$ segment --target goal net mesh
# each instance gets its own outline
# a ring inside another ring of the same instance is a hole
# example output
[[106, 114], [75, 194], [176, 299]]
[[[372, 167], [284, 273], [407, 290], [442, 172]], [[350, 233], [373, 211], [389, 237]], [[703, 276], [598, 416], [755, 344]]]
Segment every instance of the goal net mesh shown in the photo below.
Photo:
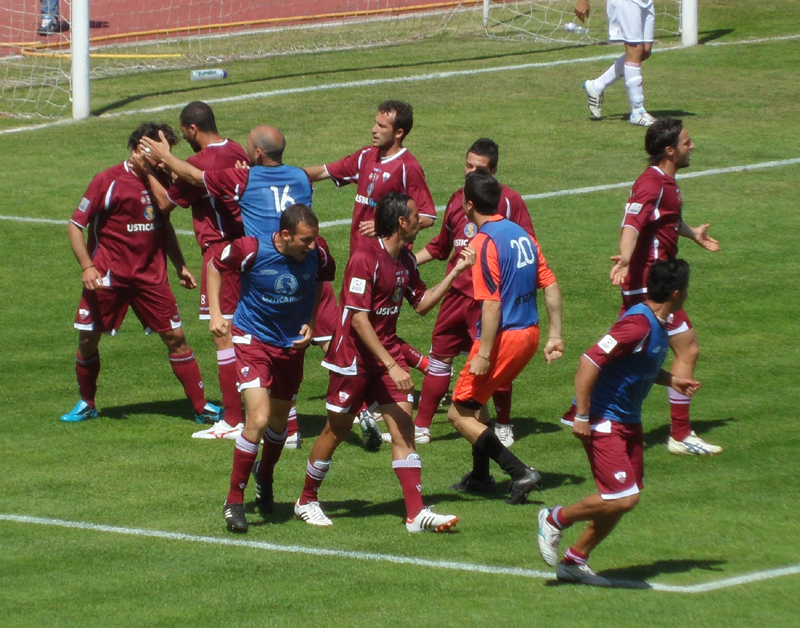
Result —
[[[455, 0], [440, 2], [421, 0], [227, 0], [91, 0], [90, 31], [91, 80], [157, 69], [212, 67], [231, 60], [260, 58], [275, 55], [384, 45], [449, 33], [460, 36], [582, 44], [602, 42], [607, 33], [603, 5], [596, 2], [595, 13], [587, 23], [588, 33], [567, 32], [565, 24], [575, 21], [572, 0], [533, 0], [525, 2], [485, 2], [481, 0]], [[0, 0], [0, 73], [4, 79], [0, 99], [0, 115], [7, 117], [53, 117], [70, 115], [70, 36], [71, 0], [60, 0], [59, 32], [46, 35], [36, 34], [41, 22], [40, 0]], [[657, 0], [659, 37], [668, 38], [678, 36], [680, 0]]]

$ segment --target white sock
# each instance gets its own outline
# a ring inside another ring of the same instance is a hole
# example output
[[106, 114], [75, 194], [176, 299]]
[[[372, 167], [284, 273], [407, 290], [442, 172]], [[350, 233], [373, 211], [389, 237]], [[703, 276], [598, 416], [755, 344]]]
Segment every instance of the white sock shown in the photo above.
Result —
[[624, 73], [625, 54], [622, 54], [601, 76], [593, 80], [593, 86], [595, 90], [600, 93], [604, 92], [605, 89], [623, 77]]
[[626, 62], [624, 64], [624, 73], [626, 85], [632, 113], [637, 114], [644, 110], [644, 105], [643, 82], [641, 72], [641, 64]]

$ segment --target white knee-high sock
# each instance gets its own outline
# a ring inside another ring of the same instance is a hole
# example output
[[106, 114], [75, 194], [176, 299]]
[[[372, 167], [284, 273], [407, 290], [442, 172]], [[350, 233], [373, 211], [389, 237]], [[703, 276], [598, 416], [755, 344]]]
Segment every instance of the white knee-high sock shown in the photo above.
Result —
[[624, 71], [625, 81], [632, 112], [637, 113], [644, 109], [644, 105], [643, 82], [641, 72], [641, 64], [626, 62], [624, 64]]
[[605, 89], [623, 77], [624, 73], [625, 54], [622, 54], [601, 76], [593, 80], [593, 86], [596, 91], [601, 93], [605, 91]]

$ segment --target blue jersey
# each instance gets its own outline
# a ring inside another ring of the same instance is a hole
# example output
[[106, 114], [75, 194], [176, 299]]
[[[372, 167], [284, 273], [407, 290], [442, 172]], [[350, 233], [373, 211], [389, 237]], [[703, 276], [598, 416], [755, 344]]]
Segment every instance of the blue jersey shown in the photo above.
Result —
[[478, 258], [476, 266], [472, 272], [476, 300], [500, 300], [502, 314], [499, 330], [524, 329], [538, 324], [537, 287], [545, 287], [556, 280], [542, 258], [540, 249], [534, 238], [517, 224], [498, 216], [484, 223], [470, 244], [476, 251]]
[[[620, 321], [632, 315], [644, 315], [649, 323], [649, 334], [646, 330], [641, 336], [641, 340], [630, 353], [603, 363], [591, 396], [590, 415], [624, 423], [640, 423], [642, 404], [653, 385], [667, 356], [669, 343], [666, 329], [659, 321], [649, 306], [643, 303], [632, 307], [621, 317]], [[608, 353], [617, 341], [612, 337], [613, 327], [611, 333], [602, 339], [595, 347], [599, 347]], [[594, 347], [586, 355], [592, 360], [591, 354]]]
[[241, 270], [241, 297], [232, 322], [239, 329], [272, 346], [288, 348], [301, 337], [300, 330], [311, 318], [319, 279], [320, 259], [318, 247], [310, 251], [302, 262], [278, 252], [273, 244], [273, 232], [256, 237], [243, 237], [230, 244], [214, 262], [219, 270]]

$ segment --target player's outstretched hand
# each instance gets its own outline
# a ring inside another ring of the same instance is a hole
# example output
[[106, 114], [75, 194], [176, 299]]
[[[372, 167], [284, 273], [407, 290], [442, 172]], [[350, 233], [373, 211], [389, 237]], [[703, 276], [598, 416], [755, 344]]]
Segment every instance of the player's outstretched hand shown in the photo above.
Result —
[[706, 250], [714, 252], [718, 251], [720, 248], [718, 241], [708, 235], [707, 231], [710, 226], [710, 222], [709, 224], [704, 224], [692, 229], [694, 235], [694, 239], [697, 244]]
[[413, 381], [409, 373], [401, 368], [400, 366], [395, 363], [391, 368], [387, 371], [391, 378], [397, 386], [398, 390], [402, 392], [412, 392], [414, 387]]
[[162, 131], [159, 131], [160, 142], [145, 136], [140, 139], [140, 146], [143, 152], [147, 155], [149, 160], [153, 160], [157, 163], [163, 162], [170, 153], [171, 152], [171, 148]]
[[689, 397], [693, 396], [701, 386], [700, 382], [698, 381], [686, 378], [681, 378], [672, 376], [671, 387], [678, 392]]
[[304, 349], [308, 347], [311, 343], [313, 339], [313, 330], [306, 323], [301, 327], [300, 332], [301, 338], [293, 341], [293, 348], [298, 349]]
[[177, 275], [180, 282], [183, 287], [190, 290], [197, 288], [197, 283], [195, 278], [188, 268], [184, 264], [183, 268], [177, 269]]
[[101, 273], [93, 266], [90, 266], [82, 272], [81, 281], [85, 289], [90, 291], [103, 289], [102, 277]]
[[237, 169], [244, 170], [248, 170], [250, 169], [250, 165], [246, 162], [242, 160], [237, 160], [235, 164], [235, 168]]
[[359, 223], [359, 232], [362, 236], [369, 237], [375, 237], [376, 233], [374, 223], [374, 221], [363, 221]]
[[473, 266], [476, 262], [476, 251], [470, 247], [466, 247], [461, 250], [459, 259], [456, 263], [455, 268], [457, 274], [461, 274], [465, 270]]
[[589, 422], [581, 421], [573, 421], [573, 435], [584, 443], [589, 442], [591, 435], [591, 430]]
[[617, 286], [622, 284], [629, 271], [629, 260], [623, 259], [620, 255], [616, 255], [609, 258], [615, 263], [610, 272], [610, 278], [613, 285]]
[[574, 12], [577, 18], [583, 22], [587, 16], [589, 18], [590, 11], [590, 7], [589, 0], [577, 0], [575, 6]]
[[549, 364], [563, 356], [564, 348], [563, 340], [559, 338], [549, 338], [543, 352], [546, 363]]
[[226, 319], [220, 314], [212, 314], [210, 315], [209, 328], [210, 332], [216, 337], [221, 338], [226, 336], [230, 328], [230, 321]]

